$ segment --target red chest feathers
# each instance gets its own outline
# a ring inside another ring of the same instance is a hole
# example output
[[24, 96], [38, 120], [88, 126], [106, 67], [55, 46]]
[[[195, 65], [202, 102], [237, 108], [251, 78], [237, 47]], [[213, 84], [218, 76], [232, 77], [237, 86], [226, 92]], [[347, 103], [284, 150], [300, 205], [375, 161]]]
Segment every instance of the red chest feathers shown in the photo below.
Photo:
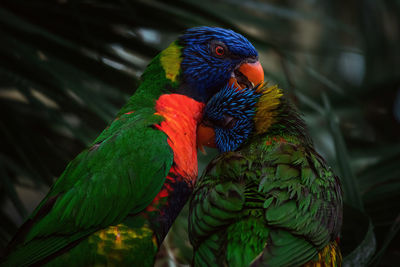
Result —
[[156, 103], [156, 114], [163, 116], [164, 120], [161, 124], [156, 126], [168, 136], [168, 143], [173, 150], [174, 156], [175, 171], [179, 173], [176, 173], [189, 181], [194, 182], [197, 177], [198, 168], [197, 165], [197, 156], [196, 139], [197, 123], [201, 120], [204, 104], [186, 96], [177, 94], [167, 94], [161, 96]]

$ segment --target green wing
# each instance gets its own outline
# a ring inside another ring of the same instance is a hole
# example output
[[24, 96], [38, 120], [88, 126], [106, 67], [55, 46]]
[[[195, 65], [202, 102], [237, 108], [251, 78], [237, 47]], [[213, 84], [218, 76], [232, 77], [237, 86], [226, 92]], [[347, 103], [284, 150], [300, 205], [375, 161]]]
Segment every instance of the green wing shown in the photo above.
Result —
[[[337, 178], [325, 165], [322, 159], [310, 148], [305, 148], [299, 145], [284, 143], [266, 149], [264, 145], [257, 144], [239, 152], [226, 153], [216, 159], [201, 179], [191, 204], [190, 225], [190, 233], [195, 251], [194, 263], [208, 265], [204, 263], [223, 264], [217, 260], [222, 257], [229, 266], [247, 266], [261, 253], [254, 262], [254, 266], [290, 266], [302, 264], [312, 259], [326, 245], [338, 235], [341, 219], [341, 190]], [[213, 194], [220, 191], [225, 192], [218, 194], [221, 205], [213, 204], [217, 201]], [[224, 204], [224, 200], [235, 203], [235, 207]], [[236, 193], [227, 193], [234, 188]]]
[[271, 227], [271, 233], [262, 255], [254, 266], [286, 266], [302, 264], [310, 260], [331, 241], [336, 239], [340, 231], [342, 219], [342, 195], [339, 180], [325, 164], [321, 157], [311, 147], [305, 148], [299, 145], [287, 143], [277, 145], [271, 154], [272, 159], [266, 166], [264, 176], [259, 184], [258, 191], [265, 196], [264, 203], [266, 224]]
[[150, 204], [161, 188], [173, 162], [173, 152], [167, 142], [167, 137], [164, 133], [153, 128], [153, 125], [161, 122], [162, 118], [153, 114], [154, 110], [149, 108], [130, 114], [125, 114], [116, 120], [99, 136], [91, 147], [80, 154], [73, 160], [53, 186], [48, 194], [21, 229], [19, 233], [13, 241], [11, 247], [12, 251], [3, 264], [13, 266], [25, 266], [34, 263], [51, 255], [61, 249], [76, 242], [99, 229], [119, 222], [130, 213], [137, 213]]
[[223, 265], [224, 250], [220, 248], [225, 246], [226, 240], [224, 233], [218, 233], [219, 230], [226, 228], [237, 220], [241, 218], [243, 209], [245, 202], [245, 183], [240, 182], [242, 170], [242, 166], [246, 164], [247, 160], [238, 153], [232, 152], [227, 152], [218, 157], [212, 162], [208, 166], [202, 177], [199, 180], [190, 203], [189, 224], [189, 234], [190, 240], [194, 248], [194, 266], [208, 266]]

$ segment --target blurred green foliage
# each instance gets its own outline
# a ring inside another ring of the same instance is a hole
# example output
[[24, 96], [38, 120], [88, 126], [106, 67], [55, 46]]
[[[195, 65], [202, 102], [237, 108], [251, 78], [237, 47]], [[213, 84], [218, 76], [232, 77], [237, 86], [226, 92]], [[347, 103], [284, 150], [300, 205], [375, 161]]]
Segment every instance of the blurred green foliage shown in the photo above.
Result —
[[[345, 195], [345, 216], [341, 242], [347, 266], [364, 265], [395, 266], [400, 256], [400, 69], [400, 1], [382, 1], [364, 0], [337, 1], [329, 0], [285, 1], [191, 0], [184, 1], [80, 0], [35, 1], [23, 0], [1, 0], [0, 7], [0, 197], [2, 207], [0, 214], [0, 245], [1, 251], [23, 220], [35, 206], [70, 160], [75, 156], [104, 128], [135, 89], [139, 78], [148, 61], [188, 27], [206, 25], [230, 28], [245, 35], [258, 49], [267, 79], [283, 88], [303, 112], [318, 151], [322, 154], [342, 179]], [[187, 208], [185, 208], [172, 229], [159, 256], [158, 266], [190, 264], [191, 250], [187, 235]], [[206, 156], [200, 156], [200, 172], [216, 152], [210, 151]]]

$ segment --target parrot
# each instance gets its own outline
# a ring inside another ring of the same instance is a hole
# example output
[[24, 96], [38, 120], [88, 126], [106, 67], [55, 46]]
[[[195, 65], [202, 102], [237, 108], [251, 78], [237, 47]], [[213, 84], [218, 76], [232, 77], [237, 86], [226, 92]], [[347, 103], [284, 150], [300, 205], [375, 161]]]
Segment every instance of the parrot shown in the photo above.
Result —
[[231, 30], [215, 27], [202, 26], [189, 29], [151, 60], [142, 75], [137, 89], [106, 129], [86, 149], [73, 159], [51, 187], [48, 193], [21, 227], [9, 244], [0, 266], [153, 266], [158, 249], [178, 214], [192, 193], [197, 176], [197, 158], [196, 135], [197, 126], [202, 117], [205, 103], [228, 82], [240, 88], [253, 87], [263, 82], [264, 74], [256, 49], [245, 37]]
[[251, 89], [241, 89], [231, 85], [226, 86], [213, 96], [206, 105], [202, 121], [198, 128], [198, 137], [199, 146], [204, 145], [217, 148], [221, 153], [209, 163], [196, 185], [190, 201], [188, 228], [189, 236], [194, 251], [193, 266], [308, 266], [341, 266], [342, 259], [339, 244], [339, 237], [342, 221], [343, 208], [341, 182], [321, 156], [315, 150], [301, 115], [277, 85], [269, 86], [264, 83]]

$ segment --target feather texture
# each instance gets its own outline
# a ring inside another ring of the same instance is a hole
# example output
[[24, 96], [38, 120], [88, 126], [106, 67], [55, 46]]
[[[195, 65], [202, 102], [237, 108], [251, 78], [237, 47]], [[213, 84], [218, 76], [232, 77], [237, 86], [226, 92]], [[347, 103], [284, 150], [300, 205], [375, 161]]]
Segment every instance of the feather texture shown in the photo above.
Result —
[[[340, 253], [335, 241], [339, 234], [342, 218], [342, 194], [339, 180], [321, 157], [314, 149], [308, 136], [304, 123], [296, 111], [283, 96], [281, 90], [275, 86], [271, 87], [264, 86], [256, 91], [260, 96], [258, 100], [254, 117], [255, 131], [234, 151], [223, 153], [210, 163], [196, 186], [190, 207], [189, 227], [190, 239], [194, 248], [194, 257], [193, 262], [195, 266], [277, 266], [341, 266]], [[209, 106], [219, 102], [211, 100], [205, 110], [214, 108]], [[230, 107], [229, 103], [225, 103], [226, 109]], [[331, 263], [326, 265], [323, 261]]]
[[[152, 266], [156, 252], [176, 217], [191, 193], [197, 174], [196, 127], [201, 118], [204, 104], [219, 89], [218, 85], [227, 83], [233, 69], [250, 55], [256, 53], [253, 46], [242, 36], [230, 31], [218, 28], [201, 27], [189, 31], [154, 58], [144, 72], [139, 87], [111, 124], [99, 135], [89, 148], [80, 153], [67, 167], [51, 188], [48, 194], [21, 228], [8, 247], [8, 252], [1, 264], [5, 266], [19, 266], [40, 265], [57, 266], [131, 265]], [[216, 58], [209, 48], [210, 43], [217, 37], [219, 42], [223, 42], [232, 47], [230, 55], [235, 58], [236, 63], [223, 58]], [[200, 47], [203, 52], [202, 56], [190, 54], [190, 61], [187, 52]], [[239, 51], [232, 48], [240, 43]], [[200, 36], [196, 42], [192, 37]]]

